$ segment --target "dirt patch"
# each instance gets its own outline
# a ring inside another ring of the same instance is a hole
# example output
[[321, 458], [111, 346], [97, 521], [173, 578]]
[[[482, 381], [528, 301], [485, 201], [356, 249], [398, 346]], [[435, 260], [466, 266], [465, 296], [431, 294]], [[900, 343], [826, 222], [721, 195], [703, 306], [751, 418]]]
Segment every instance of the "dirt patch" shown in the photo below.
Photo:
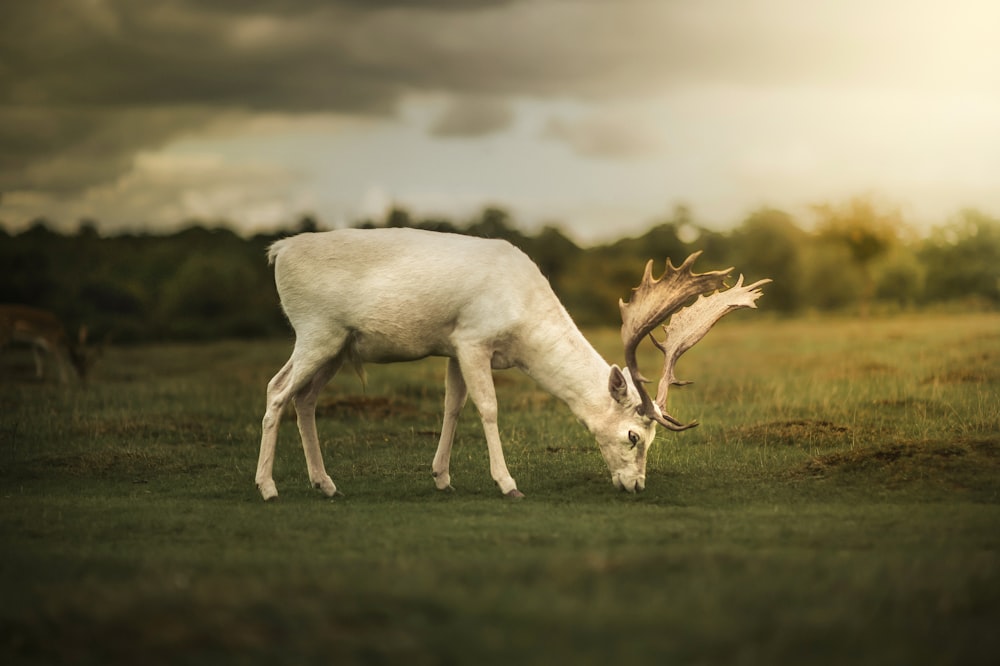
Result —
[[876, 362], [869, 362], [861, 365], [858, 369], [862, 375], [889, 375], [898, 373], [898, 369], [895, 367], [884, 363]]
[[922, 480], [933, 480], [955, 489], [992, 484], [996, 489], [1000, 463], [1000, 439], [994, 438], [962, 439], [948, 442], [938, 441], [897, 442], [880, 446], [841, 451], [814, 457], [793, 471], [793, 476], [802, 477], [823, 478], [841, 475], [875, 472], [883, 475], [886, 485], [891, 486]]
[[415, 404], [407, 400], [393, 396], [347, 395], [321, 399], [316, 408], [316, 418], [331, 418], [358, 417], [370, 419], [379, 419], [417, 415], [419, 411]]
[[817, 375], [825, 379], [836, 380], [855, 380], [898, 375], [900, 371], [897, 367], [877, 361], [857, 359], [844, 359], [841, 364], [833, 364], [820, 361], [811, 364], [816, 369]]
[[807, 447], [840, 445], [850, 434], [850, 428], [829, 421], [812, 419], [799, 419], [793, 420], [777, 421], [740, 428], [738, 434], [762, 446], [796, 446]]

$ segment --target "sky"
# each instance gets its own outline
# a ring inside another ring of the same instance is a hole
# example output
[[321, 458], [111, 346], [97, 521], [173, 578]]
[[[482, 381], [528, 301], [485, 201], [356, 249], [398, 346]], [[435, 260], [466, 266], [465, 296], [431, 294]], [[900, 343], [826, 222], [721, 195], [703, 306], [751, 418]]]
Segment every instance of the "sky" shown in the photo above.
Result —
[[732, 228], [761, 206], [780, 208], [806, 222], [811, 206], [865, 196], [894, 209], [919, 230], [940, 225], [968, 206], [1000, 217], [1000, 4], [992, 0], [530, 0], [159, 0], [36, 0], [0, 4], [0, 226], [15, 233], [42, 216], [52, 228], [71, 231], [88, 218], [103, 232], [179, 229], [192, 221], [225, 222], [244, 234], [290, 226], [307, 214], [329, 228], [382, 217], [395, 205], [420, 218], [472, 219], [486, 206], [502, 206], [526, 231], [555, 223], [581, 242], [596, 242], [643, 230], [686, 206], [695, 222], [716, 229]]

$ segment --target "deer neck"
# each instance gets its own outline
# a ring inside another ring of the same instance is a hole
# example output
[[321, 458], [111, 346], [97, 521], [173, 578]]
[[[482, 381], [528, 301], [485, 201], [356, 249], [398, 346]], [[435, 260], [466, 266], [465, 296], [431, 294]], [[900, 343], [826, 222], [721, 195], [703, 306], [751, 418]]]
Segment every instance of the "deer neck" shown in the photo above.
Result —
[[538, 326], [533, 328], [527, 346], [531, 351], [522, 358], [521, 369], [547, 391], [565, 402], [574, 414], [589, 427], [596, 417], [607, 409], [609, 399], [608, 382], [611, 366], [607, 363], [567, 316], [560, 325]]

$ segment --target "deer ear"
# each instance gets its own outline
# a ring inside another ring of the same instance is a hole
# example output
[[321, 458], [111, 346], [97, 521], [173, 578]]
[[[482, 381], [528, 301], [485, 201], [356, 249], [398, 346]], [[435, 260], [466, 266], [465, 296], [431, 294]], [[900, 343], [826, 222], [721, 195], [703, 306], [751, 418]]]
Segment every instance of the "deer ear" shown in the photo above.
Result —
[[620, 368], [616, 365], [612, 365], [608, 385], [609, 391], [612, 397], [620, 404], [626, 403], [628, 399], [628, 381]]

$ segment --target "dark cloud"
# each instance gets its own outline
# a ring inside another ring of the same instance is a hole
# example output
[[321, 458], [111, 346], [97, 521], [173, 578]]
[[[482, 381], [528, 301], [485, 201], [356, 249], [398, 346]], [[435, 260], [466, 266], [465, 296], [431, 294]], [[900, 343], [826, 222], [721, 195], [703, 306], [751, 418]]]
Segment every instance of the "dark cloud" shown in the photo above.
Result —
[[12, 65], [0, 73], [0, 103], [20, 105], [123, 107], [127, 106], [202, 105], [297, 110], [381, 108], [399, 89], [399, 82], [383, 80], [349, 52], [349, 45], [337, 34], [343, 30], [335, 12], [271, 15], [215, 12], [200, 5], [196, 9], [183, 2], [148, 4], [122, 3], [120, 7], [93, 3], [87, 10], [53, 7], [60, 2], [46, 1], [22, 4], [27, 9], [3, 30], [4, 60]]
[[468, 98], [462, 97], [453, 101], [430, 128], [431, 134], [440, 137], [453, 137], [458, 138], [483, 136], [495, 133], [509, 127], [514, 119], [514, 112], [510, 105], [502, 100], [490, 98]]
[[435, 63], [432, 35], [409, 35], [404, 16], [477, 11], [509, 4], [505, 2], [331, 2], [315, 0], [280, 0], [139, 3], [109, 0], [84, 3], [67, 0], [43, 0], [27, 3], [5, 3], [0, 11], [0, 190], [42, 190], [56, 193], [82, 189], [112, 178], [128, 169], [136, 152], [158, 147], [180, 132], [201, 127], [214, 112], [236, 109], [293, 113], [326, 112], [390, 115], [403, 94], [421, 85], [439, 87], [419, 63]]
[[345, 2], [253, 0], [249, 2], [172, 0], [150, 4], [110, 0], [82, 3], [63, 0], [38, 0], [28, 3], [6, 3], [0, 25], [3, 60], [8, 65], [0, 69], [0, 104], [111, 105], [225, 104], [272, 110], [346, 110], [383, 112], [403, 93], [414, 90], [488, 94], [596, 94], [654, 83], [649, 70], [665, 67], [661, 56], [680, 46], [662, 16], [649, 17], [632, 7], [622, 8], [585, 3], [581, 12], [574, 3], [538, 2]]
[[[843, 9], [816, 12], [793, 0], [763, 0], [759, 2], [563, 2], [552, 0], [161, 0], [153, 3], [128, 0], [26, 0], [0, 3], [0, 190], [68, 191], [107, 181], [128, 168], [136, 153], [163, 145], [182, 132], [198, 130], [214, 112], [393, 114], [404, 97], [415, 92], [449, 96], [457, 101], [430, 129], [441, 136], [475, 136], [505, 128], [511, 119], [504, 97], [606, 100], [651, 93], [686, 84], [750, 87], [789, 85], [821, 86], [846, 80], [897, 83], [897, 70], [926, 51], [935, 24], [907, 24], [902, 1], [845, 3]], [[552, 127], [549, 133], [593, 154], [611, 154], [632, 139], [609, 128]], [[951, 84], [970, 64], [962, 61], [961, 67], [916, 68], [914, 78], [937, 76]], [[885, 49], [886, 30], [911, 36], [900, 48]]]
[[45, 191], [55, 196], [70, 195], [98, 183], [109, 181], [131, 168], [136, 151], [158, 147], [181, 132], [207, 123], [213, 115], [203, 109], [169, 108], [101, 109], [32, 107], [0, 107], [0, 191], [30, 190]]

